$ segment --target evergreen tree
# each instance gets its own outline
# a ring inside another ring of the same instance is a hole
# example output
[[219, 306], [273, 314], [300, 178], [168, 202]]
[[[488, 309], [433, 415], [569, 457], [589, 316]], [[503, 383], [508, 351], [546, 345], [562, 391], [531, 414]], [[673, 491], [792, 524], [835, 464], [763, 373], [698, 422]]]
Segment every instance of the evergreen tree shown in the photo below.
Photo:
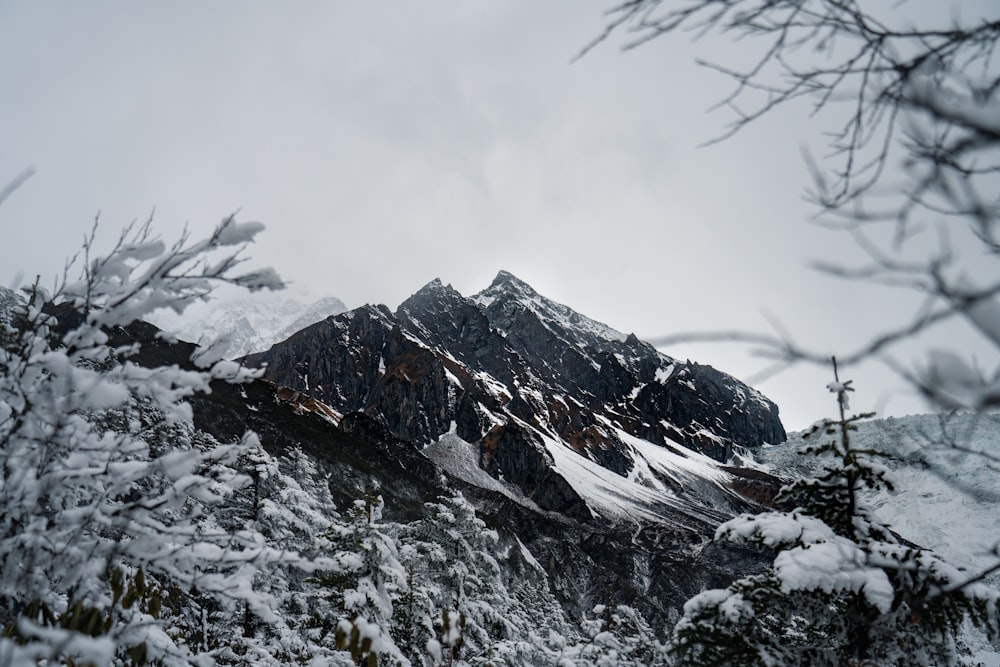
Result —
[[235, 464], [235, 468], [248, 477], [249, 483], [232, 495], [226, 506], [215, 510], [211, 518], [230, 531], [248, 530], [259, 533], [268, 544], [281, 549], [285, 561], [258, 570], [253, 577], [253, 590], [269, 596], [278, 612], [276, 619], [266, 623], [247, 605], [235, 610], [217, 610], [211, 621], [212, 629], [225, 646], [216, 653], [216, 660], [231, 664], [278, 664], [330, 657], [330, 650], [309, 640], [309, 620], [314, 610], [310, 599], [314, 589], [306, 580], [311, 574], [335, 572], [340, 566], [336, 561], [317, 552], [316, 539], [330, 531], [339, 519], [327, 487], [314, 462], [296, 447], [278, 458], [266, 451], [259, 439], [253, 436]]
[[314, 613], [313, 625], [320, 629], [320, 638], [329, 646], [331, 637], [336, 648], [350, 651], [357, 664], [366, 664], [374, 654], [385, 664], [397, 663], [407, 665], [409, 661], [396, 645], [390, 632], [395, 603], [406, 586], [407, 574], [398, 557], [399, 545], [393, 534], [395, 525], [382, 523], [384, 501], [381, 495], [370, 489], [348, 509], [342, 522], [335, 522], [318, 543], [329, 554], [336, 567], [320, 573], [313, 579], [325, 600], [325, 605]]
[[840, 382], [834, 360], [835, 381], [828, 388], [837, 395], [840, 418], [819, 423], [813, 433], [833, 436], [829, 441], [803, 449], [805, 455], [821, 457], [823, 463], [817, 476], [793, 483], [784, 489], [778, 500], [796, 504], [792, 511], [741, 516], [720, 526], [715, 539], [770, 548], [778, 553], [765, 573], [740, 579], [725, 589], [706, 591], [685, 603], [683, 617], [676, 626], [672, 650], [681, 665], [956, 665], [961, 655], [955, 638], [966, 618], [996, 638], [999, 634], [1000, 594], [970, 579], [929, 551], [902, 543], [874, 515], [860, 497], [864, 489], [891, 488], [886, 469], [876, 462], [880, 452], [853, 448], [850, 435], [856, 422], [871, 415], [848, 416], [851, 382]]
[[667, 647], [656, 638], [655, 633], [638, 610], [626, 605], [596, 605], [593, 611], [595, 616], [582, 621], [583, 641], [564, 649], [561, 656], [563, 665], [568, 662], [576, 667], [622, 667], [631, 666], [654, 667], [667, 665]]
[[430, 655], [432, 665], [545, 665], [553, 656], [547, 645], [550, 632], [558, 636], [570, 633], [563, 612], [549, 590], [547, 575], [517, 538], [504, 539], [477, 516], [473, 505], [460, 492], [425, 504], [427, 515], [421, 520], [403, 528], [404, 553], [413, 555], [417, 585], [422, 603], [419, 607], [421, 635], [426, 637], [424, 656]]

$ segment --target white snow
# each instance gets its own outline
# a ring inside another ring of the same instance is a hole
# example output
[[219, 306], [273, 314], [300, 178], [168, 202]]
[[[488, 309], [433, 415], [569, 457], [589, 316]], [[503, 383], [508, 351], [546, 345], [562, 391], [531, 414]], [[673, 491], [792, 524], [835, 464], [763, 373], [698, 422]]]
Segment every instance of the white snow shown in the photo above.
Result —
[[673, 373], [676, 367], [676, 365], [672, 363], [657, 369], [654, 378], [656, 382], [663, 384]]
[[460, 438], [453, 431], [449, 431], [433, 443], [424, 448], [423, 453], [443, 470], [452, 476], [479, 487], [497, 492], [516, 502], [537, 512], [544, 513], [537, 505], [512, 485], [495, 479], [480, 467], [478, 463], [479, 456], [478, 447]]
[[641, 519], [661, 522], [670, 520], [663, 512], [663, 508], [673, 508], [696, 513], [705, 509], [697, 507], [691, 500], [683, 499], [656, 478], [656, 474], [669, 478], [683, 487], [689, 483], [702, 483], [706, 480], [728, 494], [723, 482], [729, 477], [714, 460], [674, 443], [673, 447], [687, 455], [682, 455], [614, 428], [613, 432], [630, 450], [635, 466], [627, 478], [599, 465], [570, 449], [562, 441], [543, 435], [546, 450], [553, 459], [555, 469], [587, 503], [592, 510], [606, 518], [634, 521]]
[[510, 393], [506, 386], [487, 372], [483, 371], [473, 373], [473, 377], [487, 388], [492, 395], [497, 398], [506, 397], [504, 400], [509, 400]]

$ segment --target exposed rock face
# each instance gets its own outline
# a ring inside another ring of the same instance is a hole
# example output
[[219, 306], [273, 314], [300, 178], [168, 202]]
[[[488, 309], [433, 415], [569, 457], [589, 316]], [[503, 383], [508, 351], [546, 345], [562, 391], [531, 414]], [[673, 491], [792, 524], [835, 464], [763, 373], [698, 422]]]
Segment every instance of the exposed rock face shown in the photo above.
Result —
[[[632, 335], [625, 336], [541, 297], [510, 274], [502, 272], [490, 288], [470, 299], [435, 280], [402, 304], [394, 315], [382, 306], [366, 306], [315, 324], [266, 352], [248, 356], [248, 363], [267, 362], [267, 378], [311, 394], [343, 411], [364, 410], [385, 419], [400, 437], [426, 443], [438, 437], [458, 415], [458, 406], [470, 391], [492, 413], [498, 402], [527, 422], [554, 422], [561, 436], [582, 431], [582, 412], [613, 402], [645, 437], [670, 438], [722, 458], [735, 445], [754, 449], [764, 442], [781, 442], [786, 438], [774, 404], [739, 381], [708, 366], [673, 360]], [[475, 441], [485, 433], [468, 412], [462, 421], [463, 437]], [[573, 402], [549, 405], [556, 394]], [[424, 415], [393, 416], [419, 409]], [[466, 400], [466, 410], [476, 408]]]
[[345, 413], [363, 409], [376, 382], [382, 374], [382, 352], [395, 325], [393, 315], [383, 306], [364, 306], [343, 314], [328, 318], [301, 331], [263, 353], [250, 355], [247, 362], [265, 361], [268, 365], [266, 376], [279, 384], [307, 393]]
[[543, 509], [555, 511], [578, 520], [585, 521], [594, 518], [582, 497], [559, 475], [554, 472], [551, 458], [531, 431], [515, 425], [497, 425], [483, 438], [480, 453], [480, 465], [488, 474], [514, 484]]
[[329, 318], [299, 332], [267, 351], [245, 358], [250, 365], [267, 363], [266, 379], [314, 397], [339, 413], [363, 412], [383, 424], [394, 437], [423, 446], [450, 432], [480, 448], [479, 465], [491, 476], [513, 485], [538, 506], [585, 522], [594, 519], [594, 510], [576, 488], [582, 482], [566, 478], [565, 466], [552, 457], [565, 447], [591, 464], [621, 477], [705, 504], [692, 489], [712, 497], [710, 503], [726, 513], [742, 502], [687, 474], [678, 476], [650, 469], [632, 438], [657, 445], [678, 457], [692, 457], [691, 449], [723, 462], [738, 448], [755, 449], [764, 442], [782, 442], [786, 437], [775, 405], [752, 388], [710, 367], [672, 359], [631, 334], [627, 336], [545, 298], [511, 274], [502, 271], [485, 291], [468, 298], [436, 279], [402, 303], [394, 314], [383, 306], [366, 306]]
[[562, 305], [551, 302], [509, 273], [501, 272], [489, 288], [472, 299], [483, 306], [490, 322], [505, 336], [507, 342], [547, 380], [591, 406], [614, 403], [617, 412], [638, 422], [631, 433], [642, 432], [642, 437], [662, 442], [669, 438], [722, 460], [728, 457], [734, 445], [754, 449], [765, 443], [783, 442], [786, 437], [776, 406], [762, 395], [732, 377], [707, 366], [670, 359], [630, 333], [627, 337]]

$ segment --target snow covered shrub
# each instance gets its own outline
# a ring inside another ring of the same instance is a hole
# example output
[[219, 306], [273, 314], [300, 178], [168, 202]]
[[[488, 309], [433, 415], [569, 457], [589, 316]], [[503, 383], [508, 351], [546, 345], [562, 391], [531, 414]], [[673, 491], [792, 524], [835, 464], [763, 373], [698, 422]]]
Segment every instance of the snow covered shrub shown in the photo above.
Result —
[[[0, 665], [32, 665], [47, 661], [102, 665], [116, 662], [176, 664], [203, 663], [210, 658], [180, 630], [186, 595], [197, 595], [224, 608], [243, 605], [264, 621], [276, 621], [270, 598], [254, 591], [253, 578], [262, 563], [286, 560], [288, 556], [270, 547], [252, 524], [230, 532], [204, 521], [205, 509], [217, 506], [248, 481], [232, 465], [253, 440], [223, 445], [190, 437], [188, 395], [210, 391], [210, 381], [244, 382], [253, 376], [234, 362], [203, 360], [186, 368], [145, 357], [130, 325], [165, 306], [179, 312], [223, 281], [255, 290], [282, 286], [271, 270], [236, 274], [244, 247], [264, 227], [256, 223], [239, 223], [229, 216], [205, 239], [192, 242], [186, 234], [170, 247], [152, 235], [150, 223], [126, 229], [108, 255], [92, 258], [94, 233], [84, 241], [80, 279], [66, 280], [50, 295], [36, 283], [13, 316], [5, 319], [0, 347], [0, 629]], [[156, 437], [135, 413], [143, 412], [167, 438]]]
[[654, 667], [668, 665], [666, 646], [657, 639], [655, 634], [640, 612], [629, 605], [596, 605], [593, 611], [596, 617], [583, 620], [584, 641], [562, 650], [560, 664], [571, 664], [575, 667], [620, 667], [633, 666]]
[[516, 540], [505, 541], [478, 516], [472, 503], [458, 492], [424, 504], [426, 514], [421, 520], [402, 526], [400, 555], [414, 572], [412, 578], [416, 604], [396, 609], [408, 611], [399, 617], [393, 633], [402, 632], [404, 620], [415, 628], [408, 645], [419, 649], [409, 653], [414, 664], [453, 665], [531, 666], [551, 663], [556, 655], [541, 637], [550, 631], [560, 636], [570, 631], [563, 612], [548, 588], [547, 576], [525, 547]]
[[310, 623], [317, 641], [323, 645], [349, 651], [355, 664], [366, 665], [377, 659], [390, 664], [409, 664], [389, 633], [397, 601], [406, 585], [407, 577], [406, 570], [398, 559], [399, 544], [392, 533], [396, 532], [396, 525], [383, 523], [384, 499], [371, 489], [347, 510], [343, 521], [333, 522], [326, 532], [318, 537], [317, 546], [336, 566], [317, 573], [311, 580], [317, 600]]
[[740, 579], [726, 589], [705, 591], [687, 602], [671, 647], [680, 665], [949, 665], [958, 663], [961, 652], [955, 638], [966, 618], [995, 638], [1000, 636], [1000, 594], [947, 564], [932, 552], [901, 542], [861, 501], [862, 489], [892, 488], [886, 469], [876, 462], [880, 452], [852, 448], [850, 435], [856, 421], [872, 415], [847, 416], [850, 383], [837, 380], [828, 387], [837, 395], [840, 418], [819, 423], [812, 433], [835, 436], [829, 442], [805, 448], [802, 453], [824, 459], [816, 477], [795, 482], [783, 489], [779, 498], [797, 505], [792, 511], [740, 516], [720, 526], [715, 539], [770, 548], [778, 553], [765, 573]]

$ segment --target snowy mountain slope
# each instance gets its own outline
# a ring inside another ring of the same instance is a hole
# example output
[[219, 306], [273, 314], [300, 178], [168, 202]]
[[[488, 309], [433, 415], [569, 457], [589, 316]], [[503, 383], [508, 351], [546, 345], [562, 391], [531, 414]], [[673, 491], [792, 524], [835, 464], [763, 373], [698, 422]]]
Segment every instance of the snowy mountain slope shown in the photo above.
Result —
[[298, 299], [277, 293], [264, 295], [197, 304], [188, 309], [182, 317], [169, 312], [159, 313], [152, 323], [165, 330], [170, 331], [181, 339], [205, 345], [214, 345], [223, 358], [234, 358], [266, 349], [277, 342], [283, 340], [293, 333], [325, 318], [346, 311], [346, 306], [336, 297], [325, 297], [310, 303], [304, 303]]
[[[627, 478], [593, 463], [551, 436], [543, 439], [546, 454], [550, 457], [549, 465], [586, 504], [591, 517], [614, 523], [664, 525], [694, 535], [706, 527], [723, 521], [736, 511], [740, 503], [728, 486], [729, 476], [723, 465], [705, 456], [676, 445], [674, 452], [619, 431], [619, 436], [626, 442], [635, 465]], [[529, 509], [540, 512], [547, 512], [502, 475], [497, 479], [479, 467], [479, 446], [463, 440], [454, 433], [448, 433], [423, 449], [423, 453], [449, 474], [481, 488], [498, 492]]]
[[[892, 493], [870, 494], [868, 498], [879, 517], [906, 539], [937, 552], [954, 565], [975, 570], [997, 561], [990, 553], [1000, 540], [1000, 524], [997, 520], [1000, 493], [1000, 414], [959, 414], [949, 415], [922, 415], [866, 421], [858, 424], [858, 431], [852, 434], [852, 446], [883, 451], [891, 456], [884, 462], [892, 471], [896, 490]], [[808, 470], [811, 458], [794, 454], [806, 443], [802, 433], [795, 433], [782, 445], [762, 448], [756, 455], [774, 471]], [[983, 456], [963, 450], [982, 452]]]
[[728, 475], [716, 461], [678, 445], [671, 451], [618, 430], [618, 435], [625, 442], [634, 465], [627, 478], [593, 463], [554, 438], [545, 438], [546, 451], [552, 456], [553, 467], [586, 502], [593, 512], [608, 520], [669, 525], [679, 529], [694, 529], [692, 519], [708, 524], [722, 522], [728, 513], [712, 509], [717, 506], [730, 510], [735, 509], [731, 490], [727, 487]]
[[[939, 554], [949, 563], [974, 575], [995, 564], [1000, 556], [1000, 524], [997, 519], [1000, 502], [1000, 414], [957, 413], [950, 415], [927, 414], [860, 422], [851, 437], [852, 447], [882, 451], [890, 456], [882, 462], [891, 470], [895, 491], [869, 492], [867, 497], [878, 517], [905, 539]], [[804, 474], [815, 468], [815, 458], [796, 454], [806, 443], [816, 443], [816, 437], [804, 438], [803, 433], [792, 433], [785, 444], [762, 447], [755, 457], [776, 474]], [[963, 638], [975, 654], [972, 664], [1000, 667], [1000, 655], [980, 634], [969, 629]], [[994, 586], [1000, 586], [1000, 573], [994, 573], [985, 580]]]

